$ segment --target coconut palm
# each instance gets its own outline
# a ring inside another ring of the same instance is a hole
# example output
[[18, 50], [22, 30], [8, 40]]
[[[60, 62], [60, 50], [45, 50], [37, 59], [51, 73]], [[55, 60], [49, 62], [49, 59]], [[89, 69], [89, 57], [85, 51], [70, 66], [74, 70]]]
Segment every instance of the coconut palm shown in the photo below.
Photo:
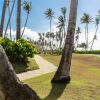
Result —
[[16, 27], [16, 40], [20, 38], [21, 34], [20, 36], [21, 32], [21, 0], [17, 0], [17, 14]]
[[76, 40], [77, 46], [78, 48], [79, 36], [81, 32], [81, 30], [79, 26], [76, 31]]
[[84, 13], [81, 19], [81, 23], [86, 24], [85, 27], [85, 37], [87, 48], [88, 50], [88, 35], [89, 37], [88, 29], [88, 25], [92, 22], [92, 18], [89, 14], [85, 13]]
[[60, 17], [59, 15], [58, 22], [58, 26], [57, 26], [59, 29], [61, 39], [60, 37], [60, 43], [59, 48], [62, 48], [62, 45], [64, 36], [63, 32], [64, 26], [64, 19], [62, 15]]
[[93, 45], [95, 40], [96, 40], [97, 36], [98, 27], [100, 22], [100, 18], [98, 16], [97, 18], [96, 16], [95, 21], [96, 27], [95, 25], [96, 29], [95, 33], [92, 43], [90, 50], [92, 50]]
[[4, 36], [3, 35], [4, 23], [6, 11], [7, 6], [8, 2], [8, 0], [4, 0], [3, 7], [1, 20], [0, 29], [0, 37]]
[[62, 7], [61, 9], [62, 17], [63, 15], [64, 25], [63, 27], [64, 31], [64, 37], [66, 37], [65, 25], [66, 21], [66, 11], [67, 11], [66, 7]]
[[70, 82], [70, 70], [72, 55], [73, 47], [74, 39], [74, 35], [75, 31], [76, 23], [77, 12], [78, 0], [71, 0], [70, 13], [69, 21], [68, 26], [67, 35], [64, 48], [63, 51], [60, 63], [57, 71], [55, 75], [54, 74], [54, 79], [53, 77], [52, 82], [57, 82], [60, 83], [58, 82], [65, 83], [63, 82], [68, 83]]
[[15, 3], [15, 0], [13, 2], [13, 4], [11, 10], [11, 11], [10, 13], [9, 4], [8, 5], [9, 13], [9, 17], [5, 31], [4, 36], [5, 38], [8, 28], [8, 27], [10, 23], [13, 11]]
[[50, 8], [48, 8], [45, 12], [44, 14], [46, 15], [46, 19], [47, 17], [49, 21], [50, 19], [50, 34], [51, 32], [52, 20], [54, 16], [54, 11]]
[[23, 36], [25, 29], [25, 28], [27, 24], [30, 12], [32, 8], [32, 3], [27, 1], [24, 1], [23, 6], [23, 7], [27, 14], [26, 20], [23, 31], [22, 30], [22, 35], [21, 38]]

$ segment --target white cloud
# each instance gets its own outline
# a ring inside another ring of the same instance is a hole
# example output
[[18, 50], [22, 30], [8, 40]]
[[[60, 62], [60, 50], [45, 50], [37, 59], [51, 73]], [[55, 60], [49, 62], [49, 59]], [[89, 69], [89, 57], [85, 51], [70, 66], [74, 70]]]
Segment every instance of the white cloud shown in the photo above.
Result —
[[[27, 37], [33, 40], [37, 40], [38, 38], [38, 33], [26, 27], [25, 30], [24, 35], [23, 33], [23, 38], [27, 39]], [[15, 30], [11, 30], [12, 36], [13, 41], [16, 36], [16, 31]], [[8, 29], [7, 32], [7, 36], [10, 37], [10, 29]], [[22, 34], [23, 29], [22, 27], [21, 32]]]
[[[93, 49], [100, 49], [100, 33], [99, 35], [100, 31], [98, 31], [97, 36], [97, 40], [94, 41]], [[83, 29], [79, 39], [79, 43], [81, 43], [85, 42], [85, 33]], [[94, 29], [93, 31], [92, 29], [89, 33], [89, 43], [92, 41], [95, 33]], [[90, 46], [91, 46], [91, 45], [90, 44]]]

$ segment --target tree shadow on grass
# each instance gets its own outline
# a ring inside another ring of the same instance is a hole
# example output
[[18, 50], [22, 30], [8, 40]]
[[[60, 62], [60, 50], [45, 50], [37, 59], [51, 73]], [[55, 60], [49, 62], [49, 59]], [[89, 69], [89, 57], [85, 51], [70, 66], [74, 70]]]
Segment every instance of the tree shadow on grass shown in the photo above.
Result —
[[62, 94], [67, 85], [68, 84], [62, 83], [64, 84], [60, 83], [52, 83], [52, 88], [48, 96], [42, 99], [43, 100], [57, 100]]

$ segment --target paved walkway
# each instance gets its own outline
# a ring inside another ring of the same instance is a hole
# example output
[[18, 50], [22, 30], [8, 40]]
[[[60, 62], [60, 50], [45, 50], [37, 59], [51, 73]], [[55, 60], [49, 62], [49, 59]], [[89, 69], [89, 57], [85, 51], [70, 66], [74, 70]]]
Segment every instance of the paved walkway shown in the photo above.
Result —
[[20, 80], [24, 80], [34, 77], [39, 76], [43, 74], [49, 73], [55, 71], [56, 71], [57, 67], [55, 66], [51, 63], [44, 59], [38, 55], [35, 55], [35, 59], [37, 64], [38, 64], [40, 69], [32, 71], [25, 72], [20, 74], [17, 74], [17, 76], [18, 76]]

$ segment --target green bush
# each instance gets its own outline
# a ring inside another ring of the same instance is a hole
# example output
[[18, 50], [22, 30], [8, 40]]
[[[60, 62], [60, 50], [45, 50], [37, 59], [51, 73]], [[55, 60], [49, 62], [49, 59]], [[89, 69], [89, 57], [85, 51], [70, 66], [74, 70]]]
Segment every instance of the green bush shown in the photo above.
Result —
[[74, 53], [81, 54], [100, 54], [100, 50], [82, 50], [78, 51], [80, 50], [75, 50]]
[[11, 62], [19, 62], [24, 61], [22, 62], [27, 61], [28, 56], [29, 57], [33, 57], [34, 55], [37, 51], [36, 52], [36, 47], [26, 40], [21, 38], [22, 39], [19, 39], [15, 42], [10, 40], [6, 38], [0, 38], [0, 43], [4, 48], [6, 52], [6, 53], [9, 58]]

